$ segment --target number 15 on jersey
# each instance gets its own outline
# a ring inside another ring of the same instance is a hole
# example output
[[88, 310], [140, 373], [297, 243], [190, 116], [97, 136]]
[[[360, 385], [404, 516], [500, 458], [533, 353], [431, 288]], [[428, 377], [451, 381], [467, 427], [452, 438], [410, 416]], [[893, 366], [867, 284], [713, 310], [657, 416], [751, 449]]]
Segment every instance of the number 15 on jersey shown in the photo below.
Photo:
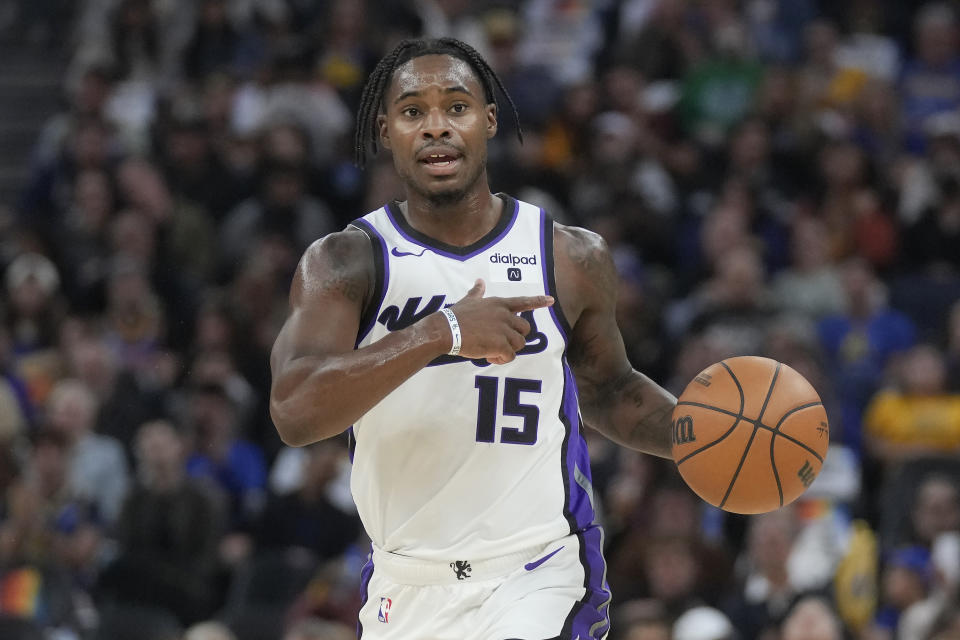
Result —
[[[539, 407], [520, 401], [531, 397], [522, 398], [520, 394], [540, 394], [543, 381], [518, 378], [503, 378], [502, 415], [522, 418], [522, 428], [500, 427], [499, 442], [506, 444], [532, 445], [536, 443], [539, 418]], [[479, 398], [477, 416], [476, 442], [496, 443], [497, 429], [497, 407], [501, 378], [477, 375], [475, 379], [475, 386], [478, 390]]]

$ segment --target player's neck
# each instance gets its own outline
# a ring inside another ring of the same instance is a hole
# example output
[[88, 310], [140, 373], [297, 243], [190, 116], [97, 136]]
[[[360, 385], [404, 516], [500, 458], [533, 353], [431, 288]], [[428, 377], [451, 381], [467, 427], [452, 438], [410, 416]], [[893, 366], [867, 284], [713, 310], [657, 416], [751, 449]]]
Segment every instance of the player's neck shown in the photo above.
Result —
[[407, 201], [400, 203], [400, 209], [411, 226], [430, 237], [454, 246], [469, 246], [486, 235], [499, 222], [503, 208], [503, 201], [490, 192], [486, 181], [480, 180], [477, 188], [468, 192], [461, 198], [453, 202], [439, 202], [409, 190]]

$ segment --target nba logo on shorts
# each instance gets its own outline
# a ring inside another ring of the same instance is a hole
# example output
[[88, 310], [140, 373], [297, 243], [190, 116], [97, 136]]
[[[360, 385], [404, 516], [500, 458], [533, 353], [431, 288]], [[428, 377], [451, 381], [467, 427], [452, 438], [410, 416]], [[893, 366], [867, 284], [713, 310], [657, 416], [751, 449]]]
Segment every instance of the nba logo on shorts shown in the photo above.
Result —
[[392, 599], [385, 597], [381, 597], [381, 601], [378, 616], [379, 621], [385, 623], [389, 623], [389, 615], [392, 604]]
[[509, 281], [519, 281], [522, 279], [521, 274], [521, 270], [515, 267], [507, 268], [507, 276]]

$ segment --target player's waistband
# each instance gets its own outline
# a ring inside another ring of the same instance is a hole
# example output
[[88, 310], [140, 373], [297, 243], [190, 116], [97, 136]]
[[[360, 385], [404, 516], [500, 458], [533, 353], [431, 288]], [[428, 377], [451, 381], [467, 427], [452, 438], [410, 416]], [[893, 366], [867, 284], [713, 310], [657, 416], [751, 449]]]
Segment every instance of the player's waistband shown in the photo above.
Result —
[[522, 567], [540, 555], [554, 543], [545, 543], [510, 554], [481, 560], [461, 559], [452, 559], [442, 562], [424, 560], [385, 551], [374, 546], [372, 551], [373, 571], [395, 583], [421, 586], [441, 584], [475, 582], [502, 577]]

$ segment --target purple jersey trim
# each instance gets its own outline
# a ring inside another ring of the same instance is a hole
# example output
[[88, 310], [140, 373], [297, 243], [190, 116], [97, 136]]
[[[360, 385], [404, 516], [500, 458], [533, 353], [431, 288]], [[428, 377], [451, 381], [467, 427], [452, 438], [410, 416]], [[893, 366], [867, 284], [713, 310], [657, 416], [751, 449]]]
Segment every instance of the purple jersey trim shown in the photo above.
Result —
[[[361, 580], [360, 591], [361, 595], [360, 610], [366, 604], [369, 598], [369, 584], [372, 578], [374, 570], [374, 566], [372, 556], [372, 546], [371, 552], [366, 563], [361, 572]], [[363, 627], [358, 617], [357, 630], [357, 636], [358, 640], [362, 639]]]
[[606, 579], [606, 564], [602, 553], [603, 531], [599, 526], [594, 525], [576, 534], [580, 542], [580, 560], [584, 570], [584, 579], [585, 595], [572, 609], [564, 626], [565, 637], [578, 637], [582, 640], [598, 640], [604, 637], [610, 627], [609, 610], [611, 595]]

